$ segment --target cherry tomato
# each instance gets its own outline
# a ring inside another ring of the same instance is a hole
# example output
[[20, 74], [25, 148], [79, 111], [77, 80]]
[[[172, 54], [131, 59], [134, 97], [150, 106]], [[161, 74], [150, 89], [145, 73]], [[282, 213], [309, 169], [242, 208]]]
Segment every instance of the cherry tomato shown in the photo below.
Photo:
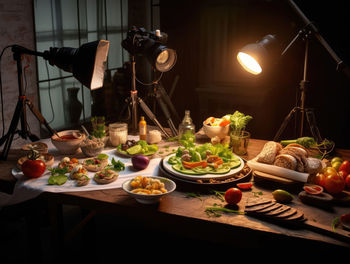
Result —
[[323, 191], [323, 187], [318, 185], [305, 185], [303, 188], [307, 193], [315, 195], [321, 194]]
[[41, 176], [44, 172], [46, 168], [46, 167], [45, 163], [41, 160], [32, 160], [28, 159], [22, 164], [21, 168], [23, 173], [26, 177], [33, 178], [37, 178]]
[[224, 198], [225, 196], [225, 201], [229, 204], [236, 204], [241, 200], [242, 196], [242, 191], [237, 188], [233, 188], [235, 187], [228, 189], [225, 193]]
[[345, 180], [345, 183], [348, 188], [350, 188], [350, 175], [348, 175]]
[[338, 174], [332, 174], [327, 176], [326, 175], [324, 186], [328, 193], [335, 194], [342, 192], [345, 186], [345, 182], [343, 178], [343, 177]]
[[246, 182], [244, 183], [238, 183], [236, 184], [239, 189], [247, 190], [252, 188], [251, 187], [253, 186], [253, 183], [251, 182]]
[[344, 170], [340, 170], [342, 171], [338, 171], [338, 174], [343, 177], [344, 181], [346, 179], [349, 174]]
[[339, 168], [339, 171], [344, 170], [349, 174], [350, 172], [350, 162], [348, 160], [344, 160], [346, 161], [343, 161]]

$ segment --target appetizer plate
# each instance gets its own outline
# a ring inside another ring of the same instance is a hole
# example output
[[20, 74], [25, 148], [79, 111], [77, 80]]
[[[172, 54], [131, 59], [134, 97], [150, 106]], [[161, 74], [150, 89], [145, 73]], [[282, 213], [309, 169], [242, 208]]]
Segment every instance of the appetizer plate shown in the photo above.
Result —
[[237, 168], [231, 169], [228, 173], [220, 174], [211, 174], [195, 175], [185, 174], [177, 171], [173, 169], [171, 164], [168, 163], [169, 158], [177, 154], [173, 154], [166, 157], [162, 160], [164, 169], [168, 172], [178, 177], [190, 180], [209, 179], [214, 179], [212, 178], [218, 179], [222, 179], [227, 178], [238, 172], [242, 170], [245, 164], [243, 160], [240, 157], [236, 156], [240, 161], [241, 163]]
[[139, 203], [146, 204], [151, 204], [158, 203], [162, 197], [169, 194], [175, 190], [176, 186], [175, 182], [167, 178], [158, 176], [146, 175], [142, 175], [144, 176], [155, 179], [159, 179], [162, 183], [163, 182], [167, 191], [166, 193], [158, 194], [140, 194], [134, 193], [132, 192], [133, 188], [130, 184], [130, 183], [133, 179], [134, 178], [124, 181], [121, 188], [131, 196], [135, 198]]

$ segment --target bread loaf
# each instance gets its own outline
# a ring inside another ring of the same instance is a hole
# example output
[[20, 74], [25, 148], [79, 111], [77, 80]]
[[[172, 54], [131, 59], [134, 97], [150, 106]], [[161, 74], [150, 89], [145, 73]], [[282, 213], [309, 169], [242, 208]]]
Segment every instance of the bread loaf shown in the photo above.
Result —
[[276, 166], [282, 167], [287, 169], [296, 170], [297, 166], [297, 160], [292, 155], [286, 154], [279, 154], [281, 155], [277, 155], [275, 159], [274, 164]]

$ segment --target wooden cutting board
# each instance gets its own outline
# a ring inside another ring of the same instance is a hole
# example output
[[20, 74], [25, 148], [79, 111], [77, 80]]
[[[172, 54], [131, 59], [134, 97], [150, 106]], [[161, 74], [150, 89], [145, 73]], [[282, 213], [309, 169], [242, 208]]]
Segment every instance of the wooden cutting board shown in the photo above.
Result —
[[254, 181], [259, 184], [269, 185], [271, 187], [278, 187], [280, 186], [286, 189], [290, 190], [297, 189], [295, 190], [300, 190], [304, 184], [303, 182], [300, 182], [285, 178], [267, 173], [255, 170], [253, 172]]

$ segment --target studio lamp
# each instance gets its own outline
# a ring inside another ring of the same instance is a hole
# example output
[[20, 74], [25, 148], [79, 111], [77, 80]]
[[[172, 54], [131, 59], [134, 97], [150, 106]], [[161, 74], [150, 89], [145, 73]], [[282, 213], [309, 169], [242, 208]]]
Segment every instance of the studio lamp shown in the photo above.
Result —
[[257, 42], [258, 43], [249, 44], [240, 49], [237, 55], [237, 60], [246, 71], [255, 75], [259, 75], [267, 68], [275, 62], [289, 50], [297, 40], [304, 40], [305, 44], [305, 48], [303, 70], [303, 78], [299, 84], [300, 92], [300, 103], [295, 106], [285, 118], [282, 124], [274, 137], [274, 141], [278, 141], [293, 115], [300, 111], [299, 136], [303, 137], [305, 115], [312, 135], [319, 144], [322, 140], [318, 127], [317, 127], [313, 110], [305, 107], [306, 92], [310, 84], [307, 78], [308, 76], [308, 63], [309, 43], [310, 37], [315, 37], [328, 52], [331, 57], [336, 61], [336, 70], [342, 70], [350, 78], [350, 69], [345, 64], [337, 55], [320, 34], [315, 26], [305, 15], [292, 0], [288, 0], [289, 4], [300, 17], [305, 25], [285, 48], [281, 53], [279, 42], [275, 35], [267, 35]]
[[[128, 51], [131, 56], [132, 74], [132, 84], [130, 100], [132, 111], [132, 130], [137, 131], [137, 104], [139, 103], [141, 107], [149, 118], [159, 127], [166, 137], [170, 137], [170, 136], [159, 122], [156, 117], [140, 97], [137, 96], [136, 81], [136, 65], [135, 56], [145, 56], [154, 69], [162, 73], [171, 70], [175, 64], [177, 59], [177, 55], [175, 50], [168, 48], [165, 44], [167, 41], [167, 34], [158, 30], [152, 32], [148, 32], [143, 28], [132, 27], [128, 32], [126, 38], [121, 43], [123, 48]], [[173, 113], [177, 114], [166, 93], [164, 88], [159, 82], [160, 78], [150, 83], [155, 86], [156, 94], [156, 98], [159, 103], [174, 136], [177, 135], [177, 130], [170, 116], [168, 109], [169, 106]]]
[[[51, 128], [40, 112], [26, 96], [22, 81], [22, 55], [27, 54], [41, 57], [49, 61], [50, 65], [55, 66], [65, 71], [72, 73], [75, 78], [88, 88], [92, 90], [99, 88], [103, 86], [103, 82], [105, 67], [109, 46], [109, 41], [104, 40], [100, 40], [84, 44], [78, 48], [71, 48], [67, 47], [57, 48], [53, 47], [46, 51], [42, 52], [34, 51], [18, 45], [12, 45], [11, 49], [13, 53], [13, 57], [17, 64], [18, 84], [19, 93], [18, 100], [12, 120], [8, 131], [0, 140], [0, 146], [5, 144], [1, 154], [0, 159], [6, 160], [15, 134], [19, 134], [24, 139], [28, 138], [32, 141], [36, 141], [40, 138], [30, 133], [27, 128], [26, 113], [26, 106], [28, 106], [39, 122], [47, 128], [51, 134], [58, 134], [55, 130]], [[18, 130], [17, 128], [19, 121], [22, 127]]]

